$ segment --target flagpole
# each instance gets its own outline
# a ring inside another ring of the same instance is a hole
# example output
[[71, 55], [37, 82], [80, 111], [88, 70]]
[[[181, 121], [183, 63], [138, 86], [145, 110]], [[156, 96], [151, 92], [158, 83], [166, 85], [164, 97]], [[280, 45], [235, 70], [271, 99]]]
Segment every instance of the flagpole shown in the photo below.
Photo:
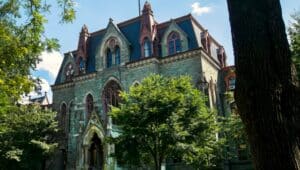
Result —
[[140, 0], [138, 0], [138, 4], [139, 16], [141, 15], [141, 11]]

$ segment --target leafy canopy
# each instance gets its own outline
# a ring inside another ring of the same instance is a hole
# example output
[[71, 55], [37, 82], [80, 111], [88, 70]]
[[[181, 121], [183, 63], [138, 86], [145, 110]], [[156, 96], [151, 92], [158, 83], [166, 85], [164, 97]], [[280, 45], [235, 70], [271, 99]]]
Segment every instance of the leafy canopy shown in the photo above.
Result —
[[0, 127], [0, 169], [7, 169], [8, 167], [11, 169], [29, 169], [27, 170], [36, 169], [42, 169], [42, 164], [49, 155], [53, 152], [57, 145], [54, 140], [55, 136], [58, 130], [57, 123], [54, 119], [57, 114], [48, 110], [42, 110], [39, 106], [31, 105], [28, 106], [21, 106], [17, 108], [11, 110], [10, 114], [6, 118], [1, 120]]
[[297, 72], [298, 80], [300, 80], [300, 11], [299, 11], [292, 15], [292, 17], [294, 20], [294, 21], [290, 27], [289, 27], [288, 31], [290, 38], [290, 43], [292, 54], [292, 59], [295, 65]]
[[[21, 94], [30, 92], [34, 82], [30, 78], [30, 69], [34, 69], [39, 60], [38, 57], [42, 51], [47, 50], [56, 49], [59, 47], [57, 39], [50, 39], [44, 36], [45, 27], [44, 26], [47, 21], [46, 16], [50, 11], [50, 6], [48, 1], [36, 0], [2, 0], [0, 3], [0, 116], [10, 109], [10, 105], [15, 103]], [[61, 22], [71, 22], [75, 16], [75, 12], [73, 6], [74, 4], [72, 0], [56, 0], [62, 10], [61, 14], [62, 18]]]
[[141, 84], [131, 87], [128, 92], [121, 92], [122, 103], [119, 108], [113, 107], [110, 113], [120, 130], [120, 135], [112, 140], [116, 145], [115, 154], [119, 164], [148, 165], [155, 165], [156, 169], [160, 169], [160, 165], [164, 159], [169, 158], [178, 159], [201, 168], [216, 167], [218, 155], [216, 154], [219, 146], [220, 141], [217, 141], [216, 136], [217, 129], [215, 113], [209, 110], [205, 103], [206, 97], [191, 84], [191, 80], [188, 76], [174, 77], [164, 77], [160, 75], [151, 75], [143, 80]]
[[[57, 131], [54, 119], [55, 113], [46, 110], [42, 110], [38, 107], [32, 106], [17, 106], [18, 100], [22, 94], [27, 93], [33, 89], [35, 81], [30, 77], [30, 70], [35, 69], [36, 65], [39, 61], [38, 57], [42, 51], [56, 49], [59, 47], [57, 39], [49, 38], [45, 37], [44, 33], [45, 29], [46, 17], [50, 10], [50, 1], [46, 0], [1, 0], [0, 3], [0, 147], [0, 169], [8, 169], [8, 167], [12, 169], [43, 169], [43, 161], [52, 151], [56, 145], [52, 140], [52, 134]], [[61, 22], [70, 22], [75, 18], [74, 4], [72, 0], [57, 0], [58, 5], [60, 6], [62, 19]]]

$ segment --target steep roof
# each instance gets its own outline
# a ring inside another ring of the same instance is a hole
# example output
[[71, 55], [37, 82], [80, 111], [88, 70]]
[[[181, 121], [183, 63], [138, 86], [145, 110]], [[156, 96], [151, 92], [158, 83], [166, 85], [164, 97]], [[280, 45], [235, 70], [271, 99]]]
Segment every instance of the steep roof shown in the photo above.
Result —
[[[129, 42], [131, 44], [130, 49], [130, 61], [135, 61], [141, 59], [141, 48], [139, 40], [140, 38], [140, 33], [142, 18], [141, 16], [136, 17], [120, 23], [116, 25]], [[191, 14], [189, 14], [172, 20], [187, 34], [188, 42], [188, 50], [196, 49], [201, 46], [198, 42], [194, 28], [195, 24], [199, 29], [204, 30], [202, 26], [193, 18]], [[102, 40], [106, 31], [106, 28], [89, 34], [87, 42], [87, 62], [86, 73], [91, 73], [96, 71], [96, 66], [95, 61], [97, 50], [102, 42]], [[160, 45], [161, 40], [165, 32], [170, 25], [172, 21], [166, 21], [168, 22], [158, 23], [156, 21], [157, 33], [157, 37]], [[61, 67], [59, 73], [55, 82], [56, 85], [62, 83], [61, 80], [62, 73], [62, 69]], [[72, 52], [75, 62], [77, 57], [76, 54], [76, 50]], [[161, 48], [159, 44], [158, 52], [159, 56], [162, 56]], [[66, 64], [65, 61], [67, 57], [64, 57], [64, 61], [62, 63], [62, 67]], [[212, 40], [218, 45], [219, 45], [213, 38]], [[66, 55], [69, 53], [65, 54]]]

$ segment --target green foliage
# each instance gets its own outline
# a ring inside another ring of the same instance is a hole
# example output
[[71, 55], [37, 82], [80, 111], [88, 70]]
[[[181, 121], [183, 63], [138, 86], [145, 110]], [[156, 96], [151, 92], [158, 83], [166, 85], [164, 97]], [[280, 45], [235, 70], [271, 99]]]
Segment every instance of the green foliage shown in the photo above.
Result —
[[39, 106], [31, 105], [29, 106], [24, 106], [16, 107], [10, 110], [10, 114], [5, 117], [5, 119], [1, 119], [0, 126], [0, 169], [8, 169], [8, 167], [11, 169], [42, 169], [43, 163], [49, 155], [53, 152], [57, 145], [54, 141], [55, 136], [58, 130], [57, 123], [54, 119], [56, 114], [48, 110], [42, 110]]
[[300, 80], [300, 11], [299, 11], [292, 15], [292, 17], [294, 20], [294, 21], [288, 30], [288, 31], [290, 38], [290, 42], [292, 54], [292, 59], [295, 65], [297, 72], [298, 80]]
[[221, 133], [225, 143], [223, 153], [227, 160], [234, 160], [238, 159], [238, 152], [242, 155], [239, 155], [243, 157], [246, 159], [250, 158], [249, 144], [247, 140], [247, 136], [244, 125], [240, 117], [237, 109], [234, 102], [234, 93], [232, 92], [228, 92], [224, 94], [226, 99], [229, 103], [234, 103], [234, 107], [231, 108], [231, 114], [226, 117], [219, 117], [220, 123], [222, 128]]
[[[47, 21], [46, 16], [50, 10], [50, 6], [48, 1], [36, 0], [4, 0], [0, 2], [0, 109], [0, 115], [2, 115], [9, 111], [11, 105], [15, 104], [21, 94], [30, 92], [33, 84], [29, 77], [30, 73], [30, 69], [34, 69], [39, 60], [38, 57], [42, 51], [55, 49], [59, 48], [58, 41], [57, 39], [45, 38], [44, 33], [44, 26]], [[75, 12], [73, 7], [74, 3], [72, 0], [57, 0], [59, 5], [63, 8], [61, 13], [63, 22], [71, 22], [75, 16]]]
[[[50, 10], [49, 0], [1, 0], [0, 3], [0, 147], [0, 169], [42, 169], [44, 159], [52, 152], [56, 145], [52, 140], [52, 134], [57, 131], [54, 119], [55, 113], [48, 111], [42, 111], [39, 107], [31, 106], [16, 106], [21, 95], [30, 91], [34, 88], [34, 80], [30, 78], [30, 69], [34, 69], [39, 61], [38, 56], [45, 50], [59, 49], [58, 40], [45, 37], [44, 34], [45, 28], [44, 26], [47, 21], [46, 17]], [[71, 22], [74, 18], [74, 11], [73, 6], [74, 4], [72, 0], [56, 0], [63, 9], [61, 13], [63, 22]]]
[[189, 77], [183, 76], [176, 78], [157, 75], [152, 75], [143, 80], [140, 85], [132, 86], [128, 92], [121, 92], [122, 103], [119, 108], [112, 108], [111, 114], [121, 131], [120, 135], [112, 140], [116, 145], [115, 154], [119, 164], [148, 165], [156, 165], [157, 169], [164, 159], [169, 158], [180, 159], [186, 163], [203, 168], [217, 168], [219, 145], [221, 141], [216, 140], [217, 125], [215, 112], [210, 111], [205, 104], [206, 98], [200, 91], [194, 88]]

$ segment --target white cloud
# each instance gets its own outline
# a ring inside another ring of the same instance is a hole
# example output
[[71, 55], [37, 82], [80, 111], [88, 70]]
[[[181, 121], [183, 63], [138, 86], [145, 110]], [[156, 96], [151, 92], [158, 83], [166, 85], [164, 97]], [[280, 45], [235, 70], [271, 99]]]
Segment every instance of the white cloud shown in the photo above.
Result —
[[195, 2], [191, 5], [192, 11], [192, 13], [198, 16], [199, 16], [206, 13], [210, 13], [212, 9], [210, 8], [212, 7], [206, 6], [200, 6], [200, 3], [199, 2]]
[[[29, 102], [29, 95], [32, 98], [36, 98], [42, 96], [44, 96], [45, 92], [47, 92], [47, 96], [50, 103], [52, 103], [52, 93], [49, 82], [46, 79], [42, 78], [38, 78], [42, 81], [40, 82], [41, 88], [41, 94], [39, 94], [33, 90], [33, 92], [32, 90], [29, 94], [25, 95], [27, 96], [23, 95], [21, 100], [20, 103], [24, 104], [28, 104]], [[35, 78], [37, 77], [32, 77]]]
[[42, 70], [47, 71], [54, 79], [57, 76], [59, 69], [63, 59], [62, 55], [58, 52], [56, 51], [52, 51], [54, 52], [43, 52], [39, 58], [41, 59], [41, 62], [39, 62], [36, 69], [38, 70]]
[[49, 92], [50, 91], [50, 87], [49, 83], [46, 79], [40, 78], [41, 82], [42, 92]]

